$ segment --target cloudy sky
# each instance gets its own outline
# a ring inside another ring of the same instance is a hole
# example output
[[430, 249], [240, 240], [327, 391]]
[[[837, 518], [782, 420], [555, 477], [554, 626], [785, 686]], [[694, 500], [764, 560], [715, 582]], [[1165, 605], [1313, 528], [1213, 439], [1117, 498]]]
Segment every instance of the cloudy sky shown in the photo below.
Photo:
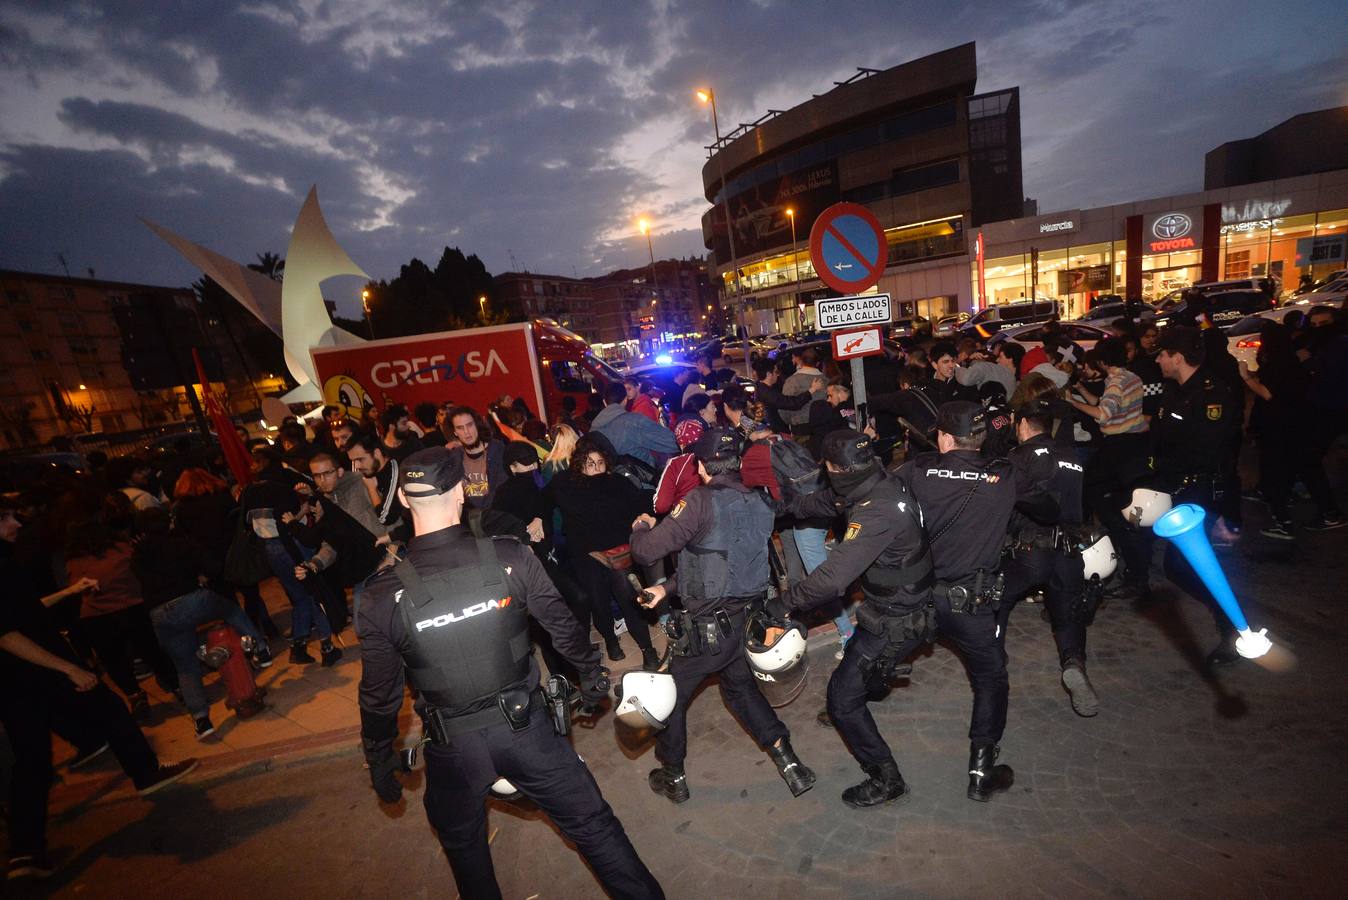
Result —
[[711, 125], [692, 90], [714, 84], [724, 124], [752, 120], [769, 108], [789, 108], [864, 66], [883, 68], [970, 40], [978, 41], [979, 90], [1021, 86], [1025, 190], [1047, 210], [1106, 204], [1201, 188], [1203, 152], [1224, 141], [1255, 134], [1297, 112], [1348, 103], [1348, 49], [1342, 0], [1243, 2], [1012, 0], [970, 3], [628, 0], [440, 3], [429, 0], [231, 0], [82, 2], [0, 0], [0, 267], [59, 273], [62, 252], [73, 274], [181, 285], [197, 274], [135, 220], [143, 215], [242, 262], [265, 250], [282, 253], [303, 195], [315, 183], [334, 234], [375, 278], [389, 278], [413, 255], [433, 263], [446, 243], [480, 255], [493, 273], [513, 268], [586, 276], [646, 259], [634, 220], [645, 214], [655, 223], [657, 256], [699, 254], [700, 170]]

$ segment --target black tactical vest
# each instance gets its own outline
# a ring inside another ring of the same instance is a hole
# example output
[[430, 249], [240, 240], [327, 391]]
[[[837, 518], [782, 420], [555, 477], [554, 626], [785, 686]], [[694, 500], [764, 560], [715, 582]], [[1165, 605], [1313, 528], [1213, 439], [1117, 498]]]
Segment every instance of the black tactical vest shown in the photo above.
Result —
[[911, 523], [919, 537], [919, 545], [905, 554], [898, 553], [895, 544], [906, 543], [899, 534], [893, 544], [884, 549], [876, 560], [861, 576], [860, 583], [866, 599], [886, 607], [911, 606], [926, 602], [934, 579], [934, 568], [929, 544], [923, 526], [919, 504], [902, 479], [892, 475], [886, 475], [871, 491], [872, 502], [890, 506], [896, 516]]
[[451, 569], [422, 578], [408, 561], [401, 562], [393, 569], [404, 587], [395, 595], [409, 638], [410, 648], [403, 655], [410, 683], [437, 709], [459, 709], [485, 706], [503, 689], [528, 678], [530, 650], [527, 609], [523, 599], [512, 597], [491, 539], [477, 539], [478, 564]]
[[697, 544], [690, 544], [680, 551], [678, 563], [678, 585], [685, 607], [696, 615], [707, 602], [729, 597], [753, 597], [767, 592], [770, 576], [768, 545], [773, 530], [774, 514], [766, 500], [756, 491], [741, 491], [728, 486], [710, 485], [703, 488], [709, 492], [713, 511], [712, 526]]

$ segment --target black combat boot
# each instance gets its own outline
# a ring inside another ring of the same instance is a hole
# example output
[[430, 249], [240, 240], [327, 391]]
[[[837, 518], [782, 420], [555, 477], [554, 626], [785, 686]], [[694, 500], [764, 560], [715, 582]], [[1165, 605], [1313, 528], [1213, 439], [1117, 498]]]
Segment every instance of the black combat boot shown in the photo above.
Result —
[[891, 759], [877, 766], [863, 765], [863, 771], [869, 776], [867, 780], [844, 791], [841, 797], [844, 803], [853, 808], [865, 808], [897, 800], [908, 792], [896, 763]]
[[994, 745], [972, 746], [969, 765], [969, 785], [967, 793], [969, 799], [984, 802], [989, 801], [995, 793], [1009, 789], [1014, 781], [1014, 772], [1009, 766], [995, 764], [1000, 750], [995, 744]]
[[1068, 692], [1074, 712], [1083, 717], [1093, 717], [1099, 713], [1099, 699], [1087, 674], [1084, 660], [1077, 658], [1067, 660], [1062, 669], [1061, 680], [1064, 687]]
[[664, 765], [651, 771], [648, 776], [648, 784], [655, 793], [660, 794], [677, 804], [687, 801], [690, 795], [685, 773], [682, 765]]
[[311, 664], [315, 662], [314, 658], [307, 650], [307, 640], [299, 639], [292, 641], [289, 659], [290, 664]]
[[789, 739], [783, 738], [778, 744], [770, 748], [768, 752], [779, 773], [796, 798], [807, 791], [814, 785], [816, 778], [815, 774], [801, 763], [791, 747]]

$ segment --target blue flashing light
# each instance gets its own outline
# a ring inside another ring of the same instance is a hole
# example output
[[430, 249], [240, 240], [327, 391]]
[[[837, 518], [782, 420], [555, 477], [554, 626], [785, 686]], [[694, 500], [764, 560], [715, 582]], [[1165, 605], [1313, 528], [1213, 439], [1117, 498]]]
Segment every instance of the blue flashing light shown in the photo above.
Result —
[[655, 363], [658, 365], [669, 365], [673, 363], [673, 358], [671, 354], [665, 353], [655, 356]]

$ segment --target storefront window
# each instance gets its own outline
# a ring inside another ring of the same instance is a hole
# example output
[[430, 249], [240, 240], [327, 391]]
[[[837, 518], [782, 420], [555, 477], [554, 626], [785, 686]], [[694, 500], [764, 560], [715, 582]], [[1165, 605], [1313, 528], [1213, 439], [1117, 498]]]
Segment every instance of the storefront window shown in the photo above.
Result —
[[1178, 253], [1145, 254], [1142, 263], [1142, 299], [1151, 302], [1158, 301], [1171, 292], [1189, 287], [1201, 280], [1201, 251], [1187, 251]]
[[[1028, 260], [1025, 254], [986, 260], [984, 268], [985, 304], [990, 305], [1000, 304], [1026, 298], [1029, 289]], [[978, 278], [977, 267], [975, 263], [972, 267], [973, 293], [977, 298]]]

